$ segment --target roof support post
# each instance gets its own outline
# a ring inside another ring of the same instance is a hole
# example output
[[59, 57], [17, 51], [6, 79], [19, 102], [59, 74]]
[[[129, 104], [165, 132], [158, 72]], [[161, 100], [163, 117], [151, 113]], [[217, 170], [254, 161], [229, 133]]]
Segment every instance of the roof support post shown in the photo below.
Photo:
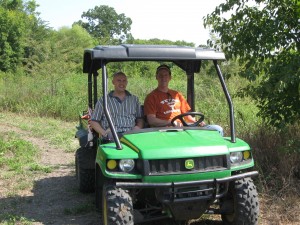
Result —
[[116, 147], [118, 150], [122, 150], [122, 146], [114, 126], [109, 112], [107, 103], [108, 99], [108, 84], [107, 79], [108, 81], [107, 75], [107, 71], [105, 62], [102, 61], [101, 64], [102, 72], [102, 76], [103, 94], [103, 105], [104, 113], [108, 122], [110, 128], [115, 142], [116, 143]]
[[194, 112], [195, 110], [195, 104], [194, 87], [194, 73], [192, 72], [187, 72], [187, 101], [191, 108], [191, 111]]
[[93, 86], [94, 92], [93, 90], [94, 96], [93, 95], [94, 101], [94, 106], [93, 104], [94, 108], [96, 104], [98, 99], [97, 86], [97, 79], [98, 73], [96, 70], [93, 74]]
[[93, 105], [92, 85], [92, 72], [89, 72], [88, 75], [88, 107], [92, 109], [94, 108]]
[[218, 76], [220, 81], [227, 100], [229, 106], [230, 120], [230, 126], [231, 138], [231, 142], [235, 143], [236, 141], [235, 133], [234, 116], [234, 111], [232, 101], [230, 95], [226, 86], [225, 81], [222, 74], [219, 66], [217, 62], [217, 60], [213, 60]]

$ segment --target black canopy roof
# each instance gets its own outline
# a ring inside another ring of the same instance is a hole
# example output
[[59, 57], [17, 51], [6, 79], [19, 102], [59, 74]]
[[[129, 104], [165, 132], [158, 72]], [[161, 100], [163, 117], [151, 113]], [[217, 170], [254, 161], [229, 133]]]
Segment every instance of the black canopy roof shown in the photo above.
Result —
[[201, 60], [225, 60], [225, 56], [223, 52], [216, 51], [212, 49], [194, 47], [166, 45], [136, 45], [122, 44], [124, 45], [112, 46], [97, 46], [92, 49], [86, 49], [84, 52], [83, 73], [87, 73], [96, 71], [100, 68], [103, 61], [107, 62], [130, 61], [172, 61], [183, 69], [187, 72], [199, 72]]

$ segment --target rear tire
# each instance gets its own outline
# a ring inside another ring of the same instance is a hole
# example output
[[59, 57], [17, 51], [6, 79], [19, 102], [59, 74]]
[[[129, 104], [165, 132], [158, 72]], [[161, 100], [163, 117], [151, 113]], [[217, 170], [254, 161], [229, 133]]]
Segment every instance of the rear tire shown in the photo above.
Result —
[[94, 192], [95, 188], [95, 170], [93, 169], [88, 169], [84, 168], [84, 158], [87, 150], [89, 149], [83, 148], [79, 148], [76, 152], [75, 158], [76, 174], [77, 181], [79, 189], [80, 192], [85, 193], [89, 193]]
[[230, 184], [228, 194], [225, 198], [221, 200], [221, 209], [226, 207], [228, 212], [221, 215], [224, 225], [257, 225], [258, 223], [259, 207], [258, 196], [256, 188], [251, 178], [247, 178], [235, 181]]
[[133, 206], [132, 199], [130, 195], [128, 190], [123, 190], [125, 189], [115, 187], [113, 184], [106, 184], [103, 186], [102, 209], [102, 214], [103, 224], [108, 225], [116, 225], [114, 224], [123, 225], [133, 225], [134, 223], [133, 210]]

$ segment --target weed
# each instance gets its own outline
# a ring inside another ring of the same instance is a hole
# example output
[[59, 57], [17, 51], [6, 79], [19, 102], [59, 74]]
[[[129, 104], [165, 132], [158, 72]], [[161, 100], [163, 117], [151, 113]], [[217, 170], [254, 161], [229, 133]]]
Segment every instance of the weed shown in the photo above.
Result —
[[37, 149], [30, 142], [20, 139], [19, 139], [17, 134], [13, 133], [5, 134], [5, 133], [0, 136], [0, 153], [1, 151], [0, 167], [7, 167], [7, 170], [12, 171], [13, 171], [20, 174], [24, 173], [24, 168], [35, 161], [35, 157], [37, 154]]
[[68, 208], [64, 209], [64, 214], [69, 215], [75, 215], [88, 213], [94, 210], [94, 206], [92, 204], [86, 203], [88, 204], [83, 204], [76, 206], [72, 208]]
[[1, 224], [6, 225], [12, 225], [16, 224], [29, 225], [33, 224], [34, 220], [29, 220], [26, 218], [22, 216], [11, 214], [4, 214], [0, 215], [0, 220]]
[[32, 171], [41, 171], [46, 173], [50, 173], [54, 170], [49, 166], [45, 166], [35, 163], [29, 165], [29, 170]]

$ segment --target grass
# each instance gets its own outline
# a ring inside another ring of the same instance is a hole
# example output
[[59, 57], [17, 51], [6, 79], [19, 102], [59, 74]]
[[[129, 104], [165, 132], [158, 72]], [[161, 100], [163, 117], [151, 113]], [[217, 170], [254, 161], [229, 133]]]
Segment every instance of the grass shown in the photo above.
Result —
[[[75, 138], [73, 139], [75, 131], [75, 123], [69, 123], [54, 119], [44, 118], [34, 116], [17, 114], [8, 112], [1, 112], [0, 119], [0, 196], [4, 201], [0, 200], [0, 225], [11, 224], [33, 224], [34, 221], [26, 218], [21, 212], [17, 213], [20, 209], [19, 207], [23, 204], [24, 198], [21, 196], [26, 196], [33, 190], [37, 178], [47, 176], [46, 174], [51, 173], [57, 167], [39, 163], [41, 156], [41, 150], [39, 145], [44, 143], [34, 143], [37, 142], [44, 142], [48, 145], [63, 149], [67, 152], [74, 152], [75, 148]], [[12, 199], [9, 203], [4, 199]], [[73, 210], [73, 216], [76, 211], [78, 211]], [[7, 131], [4, 126], [8, 127]]]
[[[300, 159], [299, 150], [300, 148], [298, 139], [299, 135], [299, 126], [296, 125], [283, 131], [279, 131], [274, 129], [263, 126], [251, 129], [251, 132], [244, 131], [240, 133], [240, 137], [248, 142], [253, 149], [253, 152], [256, 163], [255, 167], [259, 172], [259, 177], [256, 181], [260, 196], [261, 206], [261, 221], [268, 221], [275, 224], [279, 221], [283, 224], [296, 224], [300, 222], [299, 214], [300, 206], [299, 202], [300, 198], [299, 192], [300, 186], [299, 182], [300, 176]], [[20, 192], [32, 189], [33, 178], [38, 174], [45, 174], [51, 172], [52, 167], [45, 166], [38, 163], [39, 154], [39, 150], [28, 141], [24, 140], [24, 136], [14, 132], [2, 132], [0, 135], [0, 163], [1, 167], [0, 178], [3, 182], [7, 190], [6, 196], [16, 196]], [[46, 140], [48, 139], [62, 140], [56, 137], [65, 137], [66, 133], [71, 134], [63, 141], [69, 144], [69, 148], [72, 143], [74, 133], [70, 132], [74, 127], [76, 123], [69, 123], [49, 118], [45, 118], [31, 117], [27, 115], [21, 115], [5, 112], [0, 118], [0, 123], [4, 123], [15, 127], [19, 127], [21, 131], [29, 132], [33, 128], [35, 136], [41, 137]], [[92, 210], [90, 204], [84, 204], [64, 209], [64, 214], [69, 215], [75, 215], [84, 214]], [[23, 220], [22, 224], [31, 224], [26, 218], [18, 217], [14, 217], [14, 215], [6, 215], [5, 220], [6, 224], [15, 224], [10, 221]], [[62, 147], [67, 146], [59, 140], [55, 145]], [[23, 152], [26, 148], [26, 154], [16, 155], [16, 152]], [[51, 133], [47, 136], [45, 130]], [[7, 120], [7, 118], [14, 118], [14, 120]], [[64, 126], [55, 127], [63, 123]], [[13, 157], [16, 157], [14, 161], [10, 161]], [[41, 130], [42, 126], [44, 130]]]
[[[240, 99], [234, 95], [237, 90], [244, 82], [239, 78], [232, 77], [227, 83], [235, 108], [235, 121], [237, 137], [241, 138], [248, 142], [252, 148], [256, 163], [255, 168], [261, 174], [256, 182], [262, 200], [261, 205], [262, 212], [261, 219], [270, 221], [271, 224], [279, 224], [300, 223], [299, 213], [300, 207], [299, 183], [300, 177], [300, 124], [296, 123], [283, 130], [277, 130], [264, 124], [263, 118], [257, 117], [258, 110], [254, 102], [250, 99]], [[68, 74], [58, 80], [54, 89], [49, 90], [47, 78], [35, 80], [31, 77], [23, 77], [19, 80], [13, 76], [0, 80], [0, 109], [7, 110], [0, 114], [0, 124], [16, 127], [23, 132], [28, 132], [35, 137], [39, 137], [53, 145], [72, 153], [78, 144], [74, 137], [78, 116], [78, 112], [86, 109], [86, 77], [81, 74]], [[33, 176], [37, 173], [49, 173], [53, 168], [38, 164], [37, 159], [39, 154], [37, 149], [22, 137], [18, 132], [10, 133], [0, 132], [0, 179], [6, 182], [9, 195], [14, 195], [20, 191], [30, 187], [30, 181], [26, 182], [26, 177]], [[196, 97], [201, 100], [196, 102], [196, 109], [204, 113], [206, 117], [206, 122], [220, 124], [228, 134], [228, 113], [227, 104], [219, 88], [216, 88], [217, 79], [205, 76], [200, 80], [195, 78], [196, 90]], [[129, 79], [128, 90], [133, 94], [137, 95], [142, 104], [147, 93], [154, 89], [157, 83], [154, 77], [147, 77], [143, 79], [135, 77]], [[169, 86], [185, 94], [186, 80], [174, 77]], [[64, 210], [66, 214], [84, 213], [89, 206], [85, 205]], [[17, 184], [19, 179], [24, 178], [24, 182]], [[21, 152], [15, 160], [16, 152]], [[26, 148], [29, 152], [23, 153]], [[101, 94], [99, 83], [99, 95]], [[109, 80], [110, 89], [111, 85]]]
[[25, 169], [30, 165], [35, 162], [35, 158], [38, 153], [37, 149], [32, 145], [32, 143], [27, 141], [20, 138], [18, 134], [11, 132], [5, 133], [5, 132], [0, 134], [0, 153], [1, 157], [0, 160], [0, 167], [2, 168], [6, 168], [7, 171], [13, 171], [14, 173], [21, 174], [25, 173]]
[[51, 173], [53, 170], [53, 168], [49, 166], [39, 165], [41, 164], [35, 163], [31, 163], [33, 164], [29, 165], [29, 170], [32, 171], [41, 171], [45, 173]]
[[300, 132], [299, 125], [296, 124], [284, 130], [279, 131], [275, 129], [265, 126], [260, 127], [251, 133], [243, 132], [243, 138], [249, 143], [253, 150], [254, 157], [256, 162], [255, 169], [259, 171], [259, 176], [256, 182], [260, 198], [260, 202], [261, 220], [266, 221], [270, 224], [300, 224], [300, 214], [298, 213], [300, 210], [300, 156], [299, 152], [300, 148], [299, 141]]
[[[0, 75], [0, 109], [13, 112], [20, 113], [43, 118], [55, 118], [60, 120], [73, 122], [78, 120], [79, 111], [87, 110], [87, 78], [85, 74], [73, 74], [57, 75], [57, 79], [51, 79], [47, 76], [41, 77], [33, 77], [16, 74], [11, 74], [5, 77]], [[218, 124], [226, 128], [229, 123], [228, 118], [228, 110], [227, 103], [217, 76], [207, 75], [195, 75], [196, 110], [204, 113], [206, 117], [206, 122]], [[254, 118], [257, 123], [261, 123], [260, 119], [256, 117], [257, 109], [251, 100], [232, 97], [236, 108], [236, 119], [237, 127], [245, 126], [250, 127]], [[141, 77], [139, 76], [131, 76], [131, 72], [127, 72], [129, 76], [127, 90], [138, 96], [141, 104], [143, 104], [146, 95], [156, 88], [157, 82], [154, 75]], [[170, 88], [177, 90], [186, 95], [186, 77], [177, 75], [180, 72], [175, 72], [170, 83]], [[232, 96], [237, 92], [238, 88], [242, 87], [245, 83], [241, 78], [231, 77], [227, 82], [229, 90]], [[30, 129], [34, 131], [43, 132], [48, 136], [49, 132], [30, 125], [23, 129]], [[98, 82], [98, 96], [101, 96], [101, 80], [99, 77]], [[108, 81], [109, 90], [112, 90], [111, 78]], [[55, 143], [61, 141], [58, 139], [50, 139]], [[57, 125], [55, 120], [50, 122], [55, 127]]]
[[45, 169], [43, 165], [38, 164], [38, 159], [40, 154], [39, 150], [30, 142], [23, 139], [20, 134], [13, 132], [1, 132], [0, 135], [0, 178], [3, 184], [2, 193], [7, 196], [14, 196], [25, 190], [32, 188], [33, 186], [34, 175], [37, 173], [44, 173], [51, 170], [51, 168]]
[[6, 196], [13, 196], [17, 195], [23, 191], [32, 188], [34, 178], [38, 175], [50, 173], [55, 169], [53, 166], [39, 164], [41, 153], [37, 145], [32, 144], [32, 140], [28, 140], [31, 136], [35, 137], [40, 142], [49, 142], [50, 145], [63, 149], [67, 152], [74, 152], [77, 146], [76, 140], [70, 137], [74, 137], [75, 131], [75, 123], [65, 123], [59, 120], [26, 115], [21, 115], [8, 112], [2, 112], [0, 119], [0, 124], [10, 127], [14, 127], [15, 131], [0, 131], [0, 178], [3, 184], [2, 190]]
[[0, 221], [1, 225], [13, 225], [17, 224], [28, 225], [34, 224], [32, 223], [35, 221], [29, 220], [27, 218], [20, 216], [12, 214], [3, 214], [1, 215], [0, 213]]
[[[17, 127], [23, 131], [27, 131], [35, 137], [44, 138], [45, 140], [50, 142], [50, 144], [56, 147], [64, 149], [67, 152], [72, 152], [76, 147], [77, 143], [74, 136], [76, 129], [76, 122], [68, 123], [59, 119], [50, 118], [33, 115], [26, 113], [18, 115], [18, 114], [7, 112], [3, 112], [0, 117], [0, 121], [8, 126], [12, 125], [13, 126]], [[74, 139], [70, 139], [73, 135]]]

